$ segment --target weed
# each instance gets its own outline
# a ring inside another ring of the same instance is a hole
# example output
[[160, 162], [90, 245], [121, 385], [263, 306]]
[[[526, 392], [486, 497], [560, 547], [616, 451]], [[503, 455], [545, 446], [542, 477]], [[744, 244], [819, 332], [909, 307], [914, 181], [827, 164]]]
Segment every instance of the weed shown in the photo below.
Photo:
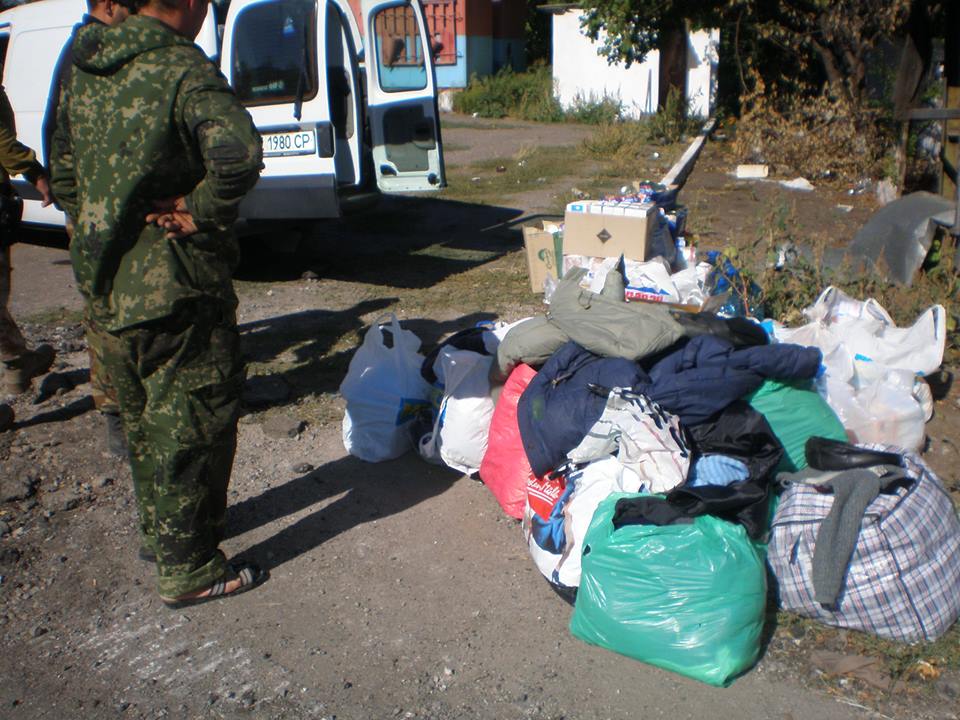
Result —
[[938, 669], [960, 669], [960, 624], [956, 624], [936, 641], [905, 644], [866, 633], [845, 631], [825, 626], [817, 621], [779, 610], [776, 614], [777, 632], [809, 637], [815, 645], [838, 645], [842, 651], [854, 655], [878, 657], [893, 678], [899, 680], [916, 679], [916, 670], [918, 663], [925, 662]]
[[742, 99], [745, 109], [737, 126], [734, 149], [741, 161], [771, 164], [781, 173], [800, 174], [809, 179], [837, 179], [851, 181], [877, 176], [884, 168], [885, 149], [890, 145], [889, 128], [884, 126], [880, 112], [869, 108], [859, 107], [842, 97], [790, 95], [782, 94], [772, 87], [769, 91], [757, 77], [755, 90]]
[[454, 107], [456, 111], [488, 118], [501, 118], [508, 115], [522, 119], [546, 122], [563, 120], [563, 112], [555, 97], [551, 69], [545, 65], [539, 65], [524, 73], [515, 73], [507, 66], [494, 75], [481, 78], [473, 76], [465, 89], [454, 97]]
[[696, 132], [701, 122], [701, 118], [696, 118], [689, 113], [688, 103], [680, 88], [671, 88], [664, 103], [655, 115], [649, 116], [645, 121], [648, 140], [667, 144], [682, 141], [688, 136]]
[[566, 119], [584, 124], [595, 125], [609, 124], [621, 120], [623, 112], [623, 105], [618, 97], [605, 94], [598, 99], [592, 94], [587, 98], [577, 95], [574, 99], [571, 107], [565, 114]]
[[[650, 120], [626, 121], [600, 124], [594, 133], [582, 142], [580, 148], [582, 154], [587, 158], [604, 162], [601, 174], [611, 177], [620, 177], [632, 180], [645, 178], [650, 171], [642, 168], [649, 167], [651, 159], [656, 159], [661, 155], [669, 157], [674, 154], [672, 149], [659, 148], [656, 155], [651, 155], [651, 141]], [[660, 143], [664, 143], [664, 138], [654, 138]]]
[[628, 121], [626, 122], [613, 122], [600, 124], [590, 137], [586, 138], [581, 145], [582, 152], [588, 157], [598, 160], [608, 160], [622, 158], [634, 159], [640, 155], [646, 143], [647, 135], [646, 128], [642, 122]]
[[[441, 122], [443, 129], [458, 129], [485, 130], [494, 131], [515, 129], [523, 126], [506, 122], [486, 122], [466, 121], [455, 119], [456, 116], [450, 116], [442, 113]], [[444, 149], [448, 146], [444, 141]]]
[[[956, 360], [960, 350], [956, 316], [960, 311], [960, 281], [954, 270], [952, 252], [941, 252], [937, 265], [918, 272], [910, 288], [884, 280], [882, 257], [877, 269], [853, 268], [847, 259], [840, 262], [827, 262], [828, 251], [822, 239], [807, 246], [801, 245], [791, 229], [798, 225], [794, 208], [781, 204], [772, 208], [760, 224], [755, 240], [743, 247], [726, 249], [718, 262], [728, 259], [742, 272], [744, 288], [739, 288], [742, 300], [746, 295], [746, 288], [751, 280], [761, 288], [761, 299], [767, 316], [785, 324], [794, 326], [806, 322], [801, 310], [812, 305], [821, 291], [832, 284], [854, 298], [875, 298], [890, 314], [899, 326], [913, 324], [918, 315], [934, 304], [941, 304], [946, 308], [948, 320], [947, 361]], [[788, 255], [782, 269], [777, 269], [778, 256], [785, 247]]]
[[471, 146], [464, 144], [449, 142], [443, 142], [443, 149], [445, 153], [449, 153], [458, 152], [469, 150]]

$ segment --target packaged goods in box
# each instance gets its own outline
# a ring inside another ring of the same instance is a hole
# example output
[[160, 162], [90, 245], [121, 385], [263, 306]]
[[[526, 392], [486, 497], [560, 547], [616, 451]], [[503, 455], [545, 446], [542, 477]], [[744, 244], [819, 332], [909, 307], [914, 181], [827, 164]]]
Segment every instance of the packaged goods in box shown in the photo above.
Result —
[[558, 280], [562, 273], [563, 243], [563, 233], [557, 224], [548, 222], [542, 222], [535, 225], [524, 226], [523, 231], [525, 249], [531, 288], [534, 292], [543, 292], [545, 280], [549, 277]]
[[655, 230], [659, 229], [660, 215], [657, 205], [650, 203], [603, 201], [577, 201], [567, 205], [565, 213], [563, 247], [563, 253], [599, 257], [617, 257], [621, 255], [630, 260], [646, 260], [651, 253], [651, 245]]

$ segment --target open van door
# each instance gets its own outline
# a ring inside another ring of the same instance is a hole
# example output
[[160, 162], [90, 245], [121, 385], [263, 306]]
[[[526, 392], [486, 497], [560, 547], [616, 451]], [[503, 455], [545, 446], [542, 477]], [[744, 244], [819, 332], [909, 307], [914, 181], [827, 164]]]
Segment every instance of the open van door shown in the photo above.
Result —
[[379, 189], [384, 192], [408, 192], [438, 190], [446, 185], [436, 95], [437, 91], [431, 46], [420, 0], [361, 0], [364, 29], [364, 61], [367, 78], [367, 100], [373, 161]]
[[220, 62], [222, 71], [251, 115], [263, 138], [264, 169], [256, 186], [241, 203], [240, 215], [254, 219], [301, 219], [339, 217], [334, 133], [330, 116], [327, 57], [323, 44], [327, 35], [327, 0], [232, 0], [225, 22]]

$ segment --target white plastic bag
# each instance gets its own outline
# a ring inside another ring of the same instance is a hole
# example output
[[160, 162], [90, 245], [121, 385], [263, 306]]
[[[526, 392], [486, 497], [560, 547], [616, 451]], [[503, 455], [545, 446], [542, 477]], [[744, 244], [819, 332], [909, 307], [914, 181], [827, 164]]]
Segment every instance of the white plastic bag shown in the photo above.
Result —
[[923, 444], [925, 432], [926, 413], [921, 401], [914, 393], [916, 386], [913, 375], [905, 371], [889, 370], [883, 377], [859, 390], [849, 383], [823, 378], [818, 383], [821, 394], [837, 415], [853, 443], [876, 443], [880, 442], [910, 450], [919, 449]]
[[433, 430], [420, 439], [418, 447], [421, 456], [433, 463], [441, 462], [458, 471], [468, 475], [478, 471], [487, 446], [487, 440], [495, 403], [490, 394], [489, 372], [494, 358], [467, 350], [444, 348], [438, 355], [433, 368], [445, 388]]
[[887, 311], [875, 300], [858, 301], [829, 286], [803, 314], [812, 322], [794, 330], [774, 325], [774, 334], [777, 341], [818, 347], [823, 353], [824, 375], [817, 384], [820, 392], [840, 418], [852, 440], [859, 443], [884, 443], [912, 450], [920, 448], [924, 439], [924, 425], [930, 414], [924, 403], [929, 404], [915, 375], [934, 372], [941, 365], [946, 339], [946, 312], [940, 304], [930, 307], [908, 328], [898, 328]]
[[642, 485], [641, 477], [622, 465], [611, 455], [572, 471], [563, 481], [564, 485], [548, 518], [539, 516], [527, 501], [522, 524], [522, 530], [532, 558], [543, 576], [554, 585], [570, 588], [579, 586], [581, 574], [581, 561], [583, 542], [597, 506], [613, 492], [640, 492]]
[[851, 356], [883, 367], [900, 369], [926, 375], [937, 370], [942, 362], [946, 338], [946, 312], [943, 306], [935, 305], [929, 308], [908, 328], [898, 328], [888, 313], [876, 300], [857, 301], [834, 287], [827, 287], [812, 306], [804, 311], [804, 315], [813, 322], [829, 328], [832, 334], [847, 345]]
[[[402, 329], [395, 314], [389, 313], [378, 318], [365, 334], [363, 342], [351, 359], [347, 374], [339, 390], [347, 405], [342, 427], [343, 444], [350, 454], [372, 463], [396, 458], [408, 451], [415, 443], [418, 417], [429, 408], [430, 386], [419, 373], [424, 357], [418, 352], [422, 341], [412, 332]], [[388, 347], [384, 340], [385, 330], [393, 340]]]

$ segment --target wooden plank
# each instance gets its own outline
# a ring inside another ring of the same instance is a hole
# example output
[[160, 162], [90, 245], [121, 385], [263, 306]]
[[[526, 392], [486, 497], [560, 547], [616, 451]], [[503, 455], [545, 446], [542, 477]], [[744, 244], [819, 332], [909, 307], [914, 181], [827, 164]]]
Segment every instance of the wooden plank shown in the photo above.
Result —
[[710, 133], [714, 129], [716, 122], [715, 118], [710, 118], [705, 123], [700, 132], [681, 157], [659, 182], [672, 190], [678, 190], [682, 187], [693, 168], [698, 157]]

